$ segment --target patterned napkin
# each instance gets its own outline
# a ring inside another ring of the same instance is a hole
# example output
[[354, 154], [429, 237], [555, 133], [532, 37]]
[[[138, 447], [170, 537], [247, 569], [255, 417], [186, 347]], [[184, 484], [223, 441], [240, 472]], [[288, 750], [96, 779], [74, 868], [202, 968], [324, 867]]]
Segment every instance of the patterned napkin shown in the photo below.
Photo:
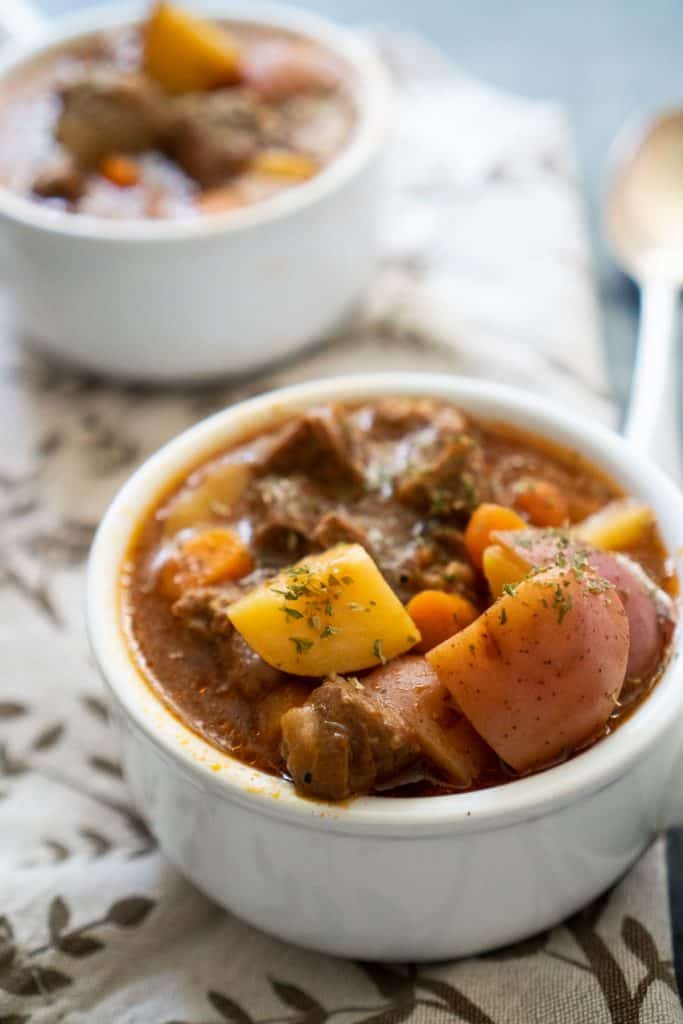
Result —
[[53, 368], [16, 346], [6, 314], [0, 323], [0, 761], [0, 1024], [328, 1024], [386, 1024], [459, 1021], [469, 1024], [621, 1024], [683, 1022], [673, 976], [663, 848], [659, 841], [614, 890], [552, 932], [489, 956], [429, 967], [381, 966], [338, 961], [300, 951], [260, 934], [208, 902], [166, 863], [130, 801], [121, 774], [102, 690], [87, 648], [82, 619], [83, 564], [94, 528], [110, 497], [136, 464], [164, 441], [209, 411], [278, 383], [348, 370], [427, 369], [483, 374], [546, 392], [586, 414], [610, 418], [589, 267], [570, 144], [562, 114], [555, 107], [501, 95], [455, 72], [420, 42], [384, 33], [377, 36], [400, 87], [400, 123], [389, 161], [390, 201], [384, 263], [353, 326], [324, 346], [271, 373], [210, 391], [163, 394], [117, 388]]

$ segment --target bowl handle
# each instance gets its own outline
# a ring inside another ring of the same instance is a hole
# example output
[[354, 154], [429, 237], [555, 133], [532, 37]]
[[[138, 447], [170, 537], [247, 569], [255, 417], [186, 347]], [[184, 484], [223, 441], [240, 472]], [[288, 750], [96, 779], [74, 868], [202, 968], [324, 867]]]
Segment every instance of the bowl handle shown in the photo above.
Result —
[[29, 0], [3, 0], [0, 4], [0, 43], [14, 42], [31, 43], [41, 36], [47, 25], [47, 20], [38, 8]]

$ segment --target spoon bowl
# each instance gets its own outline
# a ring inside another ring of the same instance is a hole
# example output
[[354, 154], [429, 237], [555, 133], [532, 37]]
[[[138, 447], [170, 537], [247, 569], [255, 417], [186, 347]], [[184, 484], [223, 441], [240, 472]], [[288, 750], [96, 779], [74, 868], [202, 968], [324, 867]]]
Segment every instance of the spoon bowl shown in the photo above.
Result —
[[680, 287], [683, 283], [683, 110], [670, 110], [650, 120], [628, 124], [615, 142], [612, 161], [614, 170], [606, 207], [606, 227], [612, 246], [619, 261], [635, 280], [641, 281], [654, 276], [666, 278]]

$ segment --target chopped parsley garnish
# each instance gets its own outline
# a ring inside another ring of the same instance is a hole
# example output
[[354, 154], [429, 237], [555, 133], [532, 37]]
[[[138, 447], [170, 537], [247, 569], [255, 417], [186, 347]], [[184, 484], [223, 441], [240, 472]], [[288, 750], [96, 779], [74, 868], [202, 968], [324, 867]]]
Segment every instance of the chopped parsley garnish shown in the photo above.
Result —
[[290, 637], [290, 642], [292, 642], [296, 648], [298, 654], [300, 655], [310, 650], [314, 643], [314, 641], [310, 639], [302, 637]]
[[508, 596], [512, 597], [516, 596], [517, 589], [515, 585], [510, 583], [505, 583], [502, 587], [502, 592]]
[[373, 653], [376, 658], [384, 665], [388, 662], [383, 652], [381, 639], [375, 639], [373, 646]]
[[338, 627], [334, 627], [328, 624], [324, 628], [321, 633], [321, 639], [327, 638], [339, 632], [340, 631]]
[[505, 608], [501, 608], [499, 616], [499, 621], [501, 625], [504, 625], [507, 621], [507, 615], [506, 610]]
[[294, 608], [290, 608], [285, 605], [281, 609], [287, 617], [291, 619], [298, 620], [303, 618], [303, 613]]

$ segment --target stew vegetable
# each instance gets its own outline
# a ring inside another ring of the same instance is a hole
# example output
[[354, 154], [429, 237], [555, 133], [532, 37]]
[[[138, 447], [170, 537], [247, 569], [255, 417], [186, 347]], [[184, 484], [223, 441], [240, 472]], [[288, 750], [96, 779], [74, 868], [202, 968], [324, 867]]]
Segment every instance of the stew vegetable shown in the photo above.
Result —
[[147, 515], [129, 553], [122, 578], [125, 617], [133, 655], [153, 689], [181, 719], [211, 743], [259, 769], [291, 779], [301, 794], [337, 801], [361, 793], [433, 795], [502, 783], [567, 759], [615, 729], [647, 695], [667, 662], [676, 612], [677, 585], [650, 509], [622, 493], [610, 480], [576, 454], [504, 426], [476, 422], [448, 404], [428, 399], [388, 398], [365, 403], [316, 407], [193, 468]]
[[283, 30], [248, 24], [203, 21], [164, 1], [155, 6], [143, 26], [88, 36], [23, 67], [7, 86], [0, 110], [0, 183], [53, 208], [113, 218], [174, 218], [228, 211], [264, 199], [309, 180], [322, 170], [343, 147], [354, 129], [356, 107], [348, 69], [339, 58], [319, 44]]

